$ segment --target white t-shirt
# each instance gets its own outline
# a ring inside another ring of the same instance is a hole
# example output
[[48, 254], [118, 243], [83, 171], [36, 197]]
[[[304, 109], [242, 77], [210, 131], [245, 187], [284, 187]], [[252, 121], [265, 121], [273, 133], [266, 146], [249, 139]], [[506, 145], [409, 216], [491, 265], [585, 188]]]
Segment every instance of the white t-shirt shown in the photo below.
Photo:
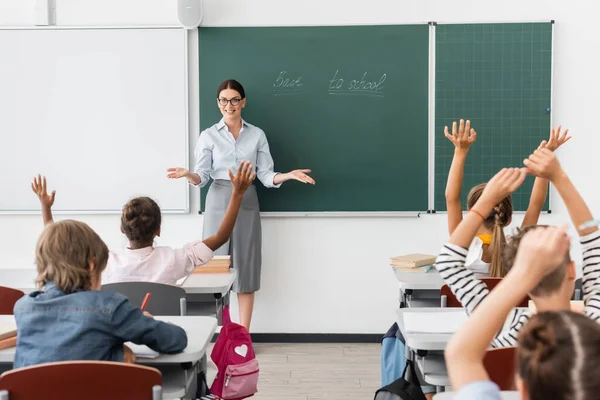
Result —
[[484, 278], [489, 277], [489, 271], [490, 263], [487, 263], [482, 260], [483, 252], [483, 242], [480, 238], [476, 236], [473, 240], [468, 250], [468, 253], [466, 258], [465, 267], [473, 272], [477, 278]]
[[213, 251], [201, 241], [196, 241], [177, 249], [163, 246], [155, 247], [151, 246], [134, 250], [128, 249], [121, 255], [110, 250], [108, 264], [102, 275], [102, 284], [140, 281], [170, 284], [176, 284], [178, 280], [191, 274], [195, 267], [205, 264], [213, 258]]

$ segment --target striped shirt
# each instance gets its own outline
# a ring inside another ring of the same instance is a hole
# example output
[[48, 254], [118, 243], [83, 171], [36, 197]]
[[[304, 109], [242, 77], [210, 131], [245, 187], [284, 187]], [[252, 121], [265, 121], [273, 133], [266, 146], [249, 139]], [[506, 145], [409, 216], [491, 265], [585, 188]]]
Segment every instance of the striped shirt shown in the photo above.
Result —
[[[447, 243], [442, 248], [435, 265], [439, 273], [468, 314], [470, 315], [489, 293], [487, 286], [483, 282], [476, 278], [473, 272], [467, 269], [465, 265], [468, 249], [452, 244]], [[584, 313], [593, 320], [600, 322], [600, 231], [596, 231], [588, 235], [580, 237], [583, 256], [583, 271], [582, 286], [584, 305]], [[493, 348], [516, 346], [518, 332], [533, 314], [528, 310], [515, 308], [509, 315], [505, 324], [506, 329], [500, 331], [491, 344]]]

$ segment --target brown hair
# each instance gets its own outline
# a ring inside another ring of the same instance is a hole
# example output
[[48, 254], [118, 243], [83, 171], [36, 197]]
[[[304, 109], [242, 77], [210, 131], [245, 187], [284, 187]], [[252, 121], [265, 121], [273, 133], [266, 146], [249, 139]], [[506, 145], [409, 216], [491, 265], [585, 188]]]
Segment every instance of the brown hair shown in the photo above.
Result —
[[38, 275], [36, 283], [40, 289], [49, 281], [53, 281], [57, 288], [68, 294], [80, 290], [91, 290], [90, 262], [94, 262], [94, 272], [99, 278], [107, 263], [109, 252], [107, 246], [97, 234], [85, 223], [72, 220], [64, 220], [49, 225], [40, 236], [36, 249], [36, 262]]
[[219, 85], [217, 92], [217, 99], [223, 90], [230, 89], [236, 90], [240, 95], [243, 100], [246, 97], [244, 88], [243, 87], [238, 81], [231, 79], [230, 80], [226, 80]]
[[138, 197], [132, 199], [123, 207], [121, 221], [121, 225], [122, 229], [129, 241], [141, 245], [151, 245], [161, 225], [161, 212], [157, 203], [149, 197]]
[[[551, 294], [558, 290], [561, 286], [564, 280], [568, 267], [571, 262], [569, 251], [567, 250], [562, 260], [556, 260], [556, 268], [552, 272], [545, 276], [531, 292], [532, 295], [537, 296], [541, 296]], [[532, 225], [521, 229], [517, 229], [517, 235], [511, 236], [504, 248], [502, 256], [502, 263], [507, 272], [512, 268], [521, 242], [526, 233], [535, 228], [543, 228], [548, 227], [545, 225]]]
[[[511, 220], [513, 212], [512, 196], [508, 196], [498, 203], [484, 221], [484, 226], [488, 229], [492, 231], [492, 240], [489, 248], [491, 255], [491, 260], [489, 273], [490, 277], [503, 277], [507, 274], [502, 265], [502, 253], [506, 240], [503, 229]], [[469, 210], [474, 206], [481, 196], [487, 183], [483, 183], [472, 188], [467, 199], [467, 206]]]
[[553, 311], [540, 313], [532, 317], [519, 334], [517, 356], [517, 363], [519, 374], [526, 386], [531, 400], [562, 400], [571, 399], [580, 400], [597, 398], [600, 388], [600, 381], [597, 377], [600, 373], [600, 327], [598, 323], [581, 314], [568, 311]]

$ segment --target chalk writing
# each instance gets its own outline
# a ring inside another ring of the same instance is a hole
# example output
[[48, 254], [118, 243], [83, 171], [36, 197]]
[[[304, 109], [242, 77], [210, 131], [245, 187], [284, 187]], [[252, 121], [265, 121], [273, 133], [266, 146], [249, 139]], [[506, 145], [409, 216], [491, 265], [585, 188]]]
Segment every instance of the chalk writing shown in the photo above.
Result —
[[336, 70], [332, 78], [329, 82], [328, 92], [332, 95], [359, 95], [377, 97], [384, 97], [384, 83], [387, 77], [387, 73], [383, 73], [378, 79], [373, 79], [368, 76], [368, 72], [365, 71], [360, 79], [352, 79], [346, 85], [344, 79], [340, 75], [340, 71]]
[[288, 71], [280, 71], [273, 85], [273, 96], [280, 96], [299, 95], [304, 94], [304, 87], [303, 76], [288, 77]]

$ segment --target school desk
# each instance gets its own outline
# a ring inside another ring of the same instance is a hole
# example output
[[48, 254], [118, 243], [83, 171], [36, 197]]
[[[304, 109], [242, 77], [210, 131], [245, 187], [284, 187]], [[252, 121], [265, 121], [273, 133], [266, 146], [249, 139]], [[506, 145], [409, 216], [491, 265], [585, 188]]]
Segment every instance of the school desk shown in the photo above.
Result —
[[[501, 397], [499, 397], [503, 400], [519, 400], [520, 396], [518, 391], [502, 391], [501, 393]], [[435, 400], [450, 400], [454, 399], [455, 392], [446, 392], [444, 393], [437, 394], [432, 398]]]
[[[178, 282], [186, 292], [186, 299], [188, 303], [187, 309], [189, 314], [194, 315], [194, 310], [203, 310], [203, 308], [196, 306], [201, 302], [209, 305], [216, 299], [216, 314], [220, 325], [221, 321], [222, 307], [228, 303], [229, 299], [229, 292], [233, 283], [236, 279], [237, 273], [235, 269], [231, 269], [229, 273], [203, 274], [192, 274]], [[25, 293], [29, 293], [36, 290], [35, 285], [35, 280], [37, 276], [36, 270], [32, 268], [11, 268], [7, 269], [0, 269], [0, 285], [17, 289]], [[209, 312], [214, 313], [215, 308], [211, 306]]]
[[[158, 320], [172, 323], [181, 327], [186, 331], [188, 338], [188, 345], [182, 353], [176, 354], [161, 354], [154, 358], [147, 358], [137, 357], [137, 363], [151, 366], [160, 370], [163, 375], [163, 393], [166, 398], [177, 398], [184, 397], [196, 381], [197, 372], [207, 372], [207, 357], [206, 352], [217, 326], [217, 321], [215, 317], [193, 316], [154, 316]], [[0, 367], [13, 366], [16, 347], [0, 350]], [[0, 315], [0, 323], [14, 320], [13, 315]]]
[[394, 270], [396, 278], [399, 283], [400, 307], [421, 307], [425, 306], [430, 307], [440, 305], [440, 290], [445, 282], [433, 267], [428, 273], [404, 272]]

